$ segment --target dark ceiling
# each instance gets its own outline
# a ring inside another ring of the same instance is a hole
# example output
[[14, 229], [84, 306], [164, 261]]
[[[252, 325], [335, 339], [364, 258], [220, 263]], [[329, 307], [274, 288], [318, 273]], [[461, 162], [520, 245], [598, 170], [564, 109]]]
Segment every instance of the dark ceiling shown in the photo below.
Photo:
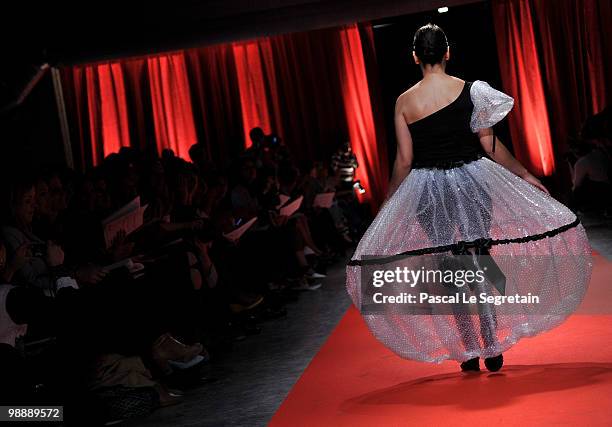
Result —
[[154, 2], [123, 0], [64, 2], [52, 0], [37, 5], [22, 1], [9, 12], [4, 6], [2, 31], [4, 50], [33, 62], [45, 61], [53, 64], [83, 62], [122, 56], [143, 54], [294, 31], [301, 31], [364, 21], [434, 9], [438, 7], [478, 2], [483, 0], [230, 0]]

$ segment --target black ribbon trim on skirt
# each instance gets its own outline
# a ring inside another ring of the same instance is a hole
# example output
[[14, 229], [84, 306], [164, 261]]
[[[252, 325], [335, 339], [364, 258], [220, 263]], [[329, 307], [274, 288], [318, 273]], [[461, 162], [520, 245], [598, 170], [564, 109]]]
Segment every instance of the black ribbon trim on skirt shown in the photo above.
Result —
[[412, 169], [444, 169], [444, 170], [456, 168], [461, 167], [468, 164], [486, 157], [483, 153], [474, 153], [463, 158], [444, 160], [422, 161], [417, 160], [412, 163]]
[[380, 265], [396, 261], [405, 257], [445, 252], [450, 251], [455, 254], [465, 254], [469, 248], [474, 248], [478, 254], [488, 254], [488, 250], [491, 246], [503, 244], [518, 243], [525, 243], [535, 241], [554, 236], [579, 225], [581, 220], [577, 217], [573, 222], [545, 232], [528, 236], [516, 238], [494, 240], [489, 238], [483, 238], [468, 242], [464, 241], [460, 241], [453, 244], [419, 249], [408, 251], [393, 255], [376, 258], [371, 258], [360, 260], [350, 260], [346, 266]]

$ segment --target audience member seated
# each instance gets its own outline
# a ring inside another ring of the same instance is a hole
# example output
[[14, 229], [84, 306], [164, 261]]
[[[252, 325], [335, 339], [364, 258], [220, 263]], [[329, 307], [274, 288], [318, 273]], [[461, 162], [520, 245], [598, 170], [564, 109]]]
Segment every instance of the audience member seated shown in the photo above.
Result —
[[[184, 388], [201, 384], [200, 367], [220, 360], [231, 350], [232, 342], [260, 332], [259, 322], [286, 315], [286, 302], [297, 300], [299, 291], [319, 289], [326, 267], [341, 256], [352, 241], [345, 209], [335, 201], [329, 207], [313, 206], [315, 195], [339, 190], [321, 162], [300, 173], [281, 138], [254, 128], [251, 133], [252, 147], [225, 169], [211, 162], [203, 145], [194, 145], [189, 152], [192, 163], [177, 157], [170, 149], [158, 156], [126, 147], [106, 158], [99, 166], [80, 174], [60, 168], [46, 167], [29, 179], [28, 174], [1, 181], [5, 187], [0, 228], [0, 392], [19, 403], [51, 400], [64, 405], [78, 420], [111, 421], [145, 414], [158, 407], [179, 403]], [[129, 233], [123, 229], [105, 237], [104, 219], [133, 205], [143, 206], [142, 225]], [[283, 205], [304, 197], [296, 212], [283, 214]], [[236, 230], [253, 218], [257, 219], [247, 231]]]
[[572, 205], [574, 209], [582, 211], [597, 211], [609, 214], [612, 206], [612, 164], [611, 159], [612, 141], [610, 137], [610, 107], [598, 114], [587, 118], [581, 131], [581, 140], [571, 146], [577, 156], [575, 162], [570, 162], [570, 169], [572, 173]]

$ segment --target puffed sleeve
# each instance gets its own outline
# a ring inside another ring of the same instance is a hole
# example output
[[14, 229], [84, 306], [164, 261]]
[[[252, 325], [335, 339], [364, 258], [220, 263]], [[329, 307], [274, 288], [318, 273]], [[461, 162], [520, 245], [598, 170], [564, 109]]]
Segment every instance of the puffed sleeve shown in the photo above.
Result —
[[477, 80], [473, 82], [470, 90], [470, 94], [474, 107], [471, 117], [470, 125], [472, 132], [477, 132], [482, 129], [491, 127], [503, 119], [513, 107], [514, 103], [514, 99], [510, 96], [500, 91], [493, 88], [485, 81]]

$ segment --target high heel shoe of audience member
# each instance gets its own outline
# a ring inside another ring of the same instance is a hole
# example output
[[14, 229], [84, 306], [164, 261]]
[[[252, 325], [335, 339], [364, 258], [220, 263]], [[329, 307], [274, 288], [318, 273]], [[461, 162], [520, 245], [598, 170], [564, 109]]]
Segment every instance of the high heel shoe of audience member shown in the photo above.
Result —
[[191, 360], [200, 353], [202, 352], [203, 346], [199, 343], [191, 345], [186, 345], [177, 340], [169, 334], [167, 333], [158, 338], [153, 345], [152, 354], [154, 360], [173, 360], [183, 362], [187, 362]]
[[173, 372], [175, 368], [180, 371], [184, 371], [190, 369], [195, 366], [200, 364], [200, 363], [204, 362], [204, 356], [200, 355], [198, 355], [194, 357], [194, 358], [187, 362], [180, 362], [171, 360], [167, 363], [173, 368]]
[[319, 273], [312, 268], [310, 268], [306, 270], [304, 274], [307, 279], [315, 280], [317, 279], [321, 279], [327, 277], [327, 275]]
[[182, 402], [182, 395], [175, 393], [169, 392], [162, 384], [158, 384], [154, 387], [158, 393], [160, 401], [160, 407], [165, 407], [172, 406], [178, 404]]
[[258, 306], [264, 301], [264, 297], [261, 295], [257, 295], [242, 293], [236, 294], [236, 301], [230, 304], [230, 310], [234, 313], [239, 313], [245, 311], [250, 310]]

